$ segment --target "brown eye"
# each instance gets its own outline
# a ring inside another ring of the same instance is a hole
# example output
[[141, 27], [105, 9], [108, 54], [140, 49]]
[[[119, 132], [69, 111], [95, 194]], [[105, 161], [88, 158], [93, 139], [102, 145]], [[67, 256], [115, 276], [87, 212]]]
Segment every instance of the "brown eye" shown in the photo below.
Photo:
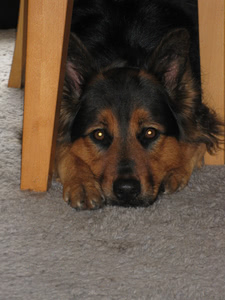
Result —
[[113, 137], [104, 129], [97, 129], [93, 131], [89, 135], [93, 142], [97, 145], [102, 149], [107, 149], [111, 144], [113, 140]]
[[142, 128], [144, 129], [137, 135], [137, 138], [143, 147], [147, 149], [148, 148], [152, 145], [152, 143], [160, 136], [160, 132], [157, 129], [150, 127], [146, 128]]
[[156, 129], [152, 128], [147, 128], [145, 132], [144, 137], [147, 139], [151, 139], [155, 137], [157, 133]]
[[93, 136], [96, 140], [100, 141], [104, 140], [105, 137], [104, 130], [100, 129], [98, 129], [94, 131]]

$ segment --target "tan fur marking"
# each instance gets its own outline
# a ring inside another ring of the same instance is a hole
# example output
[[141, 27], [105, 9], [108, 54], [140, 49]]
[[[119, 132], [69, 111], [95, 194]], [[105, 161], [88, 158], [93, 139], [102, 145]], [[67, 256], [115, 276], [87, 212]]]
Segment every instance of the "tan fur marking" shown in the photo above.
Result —
[[141, 128], [145, 128], [152, 127], [158, 130], [163, 131], [164, 131], [164, 129], [162, 125], [157, 123], [153, 121], [149, 112], [142, 108], [137, 108], [132, 114], [130, 124], [130, 131], [132, 135], [136, 136], [136, 134]]
[[106, 79], [105, 78], [102, 72], [99, 73], [92, 78], [89, 83], [89, 85], [93, 85], [99, 81]]
[[139, 75], [139, 76], [149, 80], [155, 84], [159, 85], [159, 82], [154, 75], [151, 74], [144, 71], [145, 70], [140, 70]]

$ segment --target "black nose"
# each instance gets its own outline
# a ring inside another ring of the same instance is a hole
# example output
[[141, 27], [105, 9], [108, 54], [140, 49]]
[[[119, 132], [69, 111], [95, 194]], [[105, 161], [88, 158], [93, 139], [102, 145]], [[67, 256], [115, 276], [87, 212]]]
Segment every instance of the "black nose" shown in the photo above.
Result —
[[137, 180], [133, 178], [126, 179], [122, 178], [118, 178], [120, 179], [115, 180], [113, 186], [113, 190], [116, 197], [124, 202], [130, 203], [140, 194], [141, 190], [140, 182]]

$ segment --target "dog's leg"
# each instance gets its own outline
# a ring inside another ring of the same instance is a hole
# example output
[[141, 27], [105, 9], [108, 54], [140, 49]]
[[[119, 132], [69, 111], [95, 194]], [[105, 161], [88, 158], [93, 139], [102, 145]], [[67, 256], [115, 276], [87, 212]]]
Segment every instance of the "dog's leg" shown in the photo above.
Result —
[[88, 165], [80, 158], [74, 153], [72, 145], [62, 145], [58, 147], [56, 157], [56, 172], [57, 172], [61, 182], [63, 185], [63, 197], [65, 201], [73, 207], [79, 209], [96, 209], [102, 206], [104, 198], [99, 184], [96, 179], [94, 175]]

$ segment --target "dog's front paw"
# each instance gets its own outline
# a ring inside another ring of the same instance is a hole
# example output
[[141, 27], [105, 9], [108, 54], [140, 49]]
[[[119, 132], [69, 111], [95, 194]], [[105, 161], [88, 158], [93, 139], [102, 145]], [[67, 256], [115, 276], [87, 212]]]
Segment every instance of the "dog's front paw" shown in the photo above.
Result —
[[190, 176], [190, 174], [180, 173], [179, 172], [175, 173], [173, 172], [168, 176], [164, 182], [164, 193], [166, 194], [170, 194], [175, 192], [178, 191], [182, 190], [188, 183]]
[[78, 209], [79, 210], [92, 209], [96, 209], [101, 208], [104, 202], [104, 198], [100, 187], [97, 181], [93, 180], [88, 180], [90, 181], [84, 182], [76, 178], [73, 180], [68, 181], [70, 182], [65, 182], [63, 188], [63, 197], [66, 202], [74, 208]]

